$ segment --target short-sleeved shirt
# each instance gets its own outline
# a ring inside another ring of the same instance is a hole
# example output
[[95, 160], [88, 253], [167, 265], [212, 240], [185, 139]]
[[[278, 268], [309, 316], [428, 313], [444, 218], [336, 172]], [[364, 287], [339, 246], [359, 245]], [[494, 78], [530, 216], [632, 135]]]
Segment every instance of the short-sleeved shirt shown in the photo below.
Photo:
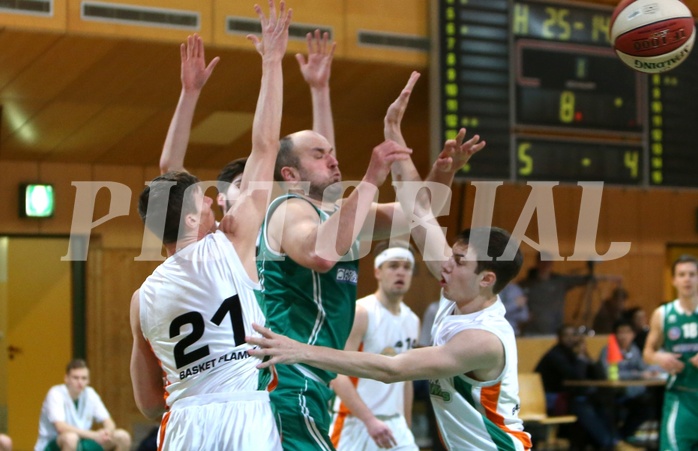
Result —
[[76, 401], [72, 399], [65, 384], [61, 384], [52, 387], [48, 392], [42, 406], [39, 427], [39, 437], [35, 446], [35, 451], [43, 451], [48, 443], [57, 437], [58, 433], [54, 425], [55, 422], [64, 422], [80, 429], [89, 430], [95, 422], [101, 423], [110, 418], [109, 414], [100, 397], [92, 387], [86, 387]]

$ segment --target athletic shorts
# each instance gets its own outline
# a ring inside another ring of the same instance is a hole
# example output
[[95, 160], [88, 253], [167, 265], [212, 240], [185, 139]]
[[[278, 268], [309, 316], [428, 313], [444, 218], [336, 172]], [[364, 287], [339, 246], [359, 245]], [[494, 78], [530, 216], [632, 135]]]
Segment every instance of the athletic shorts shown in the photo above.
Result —
[[698, 429], [696, 426], [698, 423], [698, 392], [674, 390], [666, 390], [664, 398], [662, 420], [662, 426], [660, 430], [660, 451], [685, 451], [698, 449]]
[[[97, 442], [91, 439], [81, 438], [78, 444], [77, 451], [103, 451], [103, 447]], [[57, 443], [56, 439], [52, 439], [47, 445], [44, 449], [44, 451], [60, 451], [61, 449]]]
[[253, 392], [205, 394], [188, 397], [177, 400], [167, 413], [163, 414], [158, 437], [159, 449], [172, 451], [193, 450], [219, 451], [240, 450], [262, 451], [267, 450], [281, 451], [280, 440], [267, 391], [255, 391]]
[[[362, 421], [353, 415], [349, 415], [337, 414], [333, 424], [332, 439], [338, 451], [377, 451], [386, 450], [386, 448], [379, 448], [375, 441], [371, 438], [366, 427]], [[400, 451], [418, 451], [419, 449], [415, 443], [414, 437], [403, 415], [397, 414], [387, 417], [377, 417], [382, 421], [390, 428], [397, 443], [395, 447], [389, 448], [389, 450]]]
[[307, 377], [300, 373], [295, 367], [286, 365], [277, 365], [278, 386], [269, 394], [280, 426], [283, 450], [288, 451], [333, 451], [334, 449], [329, 437], [329, 430], [331, 421], [329, 403], [334, 398], [334, 393], [327, 384]]

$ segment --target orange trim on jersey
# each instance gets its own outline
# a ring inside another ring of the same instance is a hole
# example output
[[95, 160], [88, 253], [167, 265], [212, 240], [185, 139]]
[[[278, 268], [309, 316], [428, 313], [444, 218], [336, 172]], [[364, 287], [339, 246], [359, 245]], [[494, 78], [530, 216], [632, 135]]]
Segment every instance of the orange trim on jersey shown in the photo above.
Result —
[[517, 431], [511, 430], [504, 425], [504, 418], [497, 410], [497, 406], [501, 391], [501, 382], [492, 386], [482, 387], [480, 399], [481, 404], [485, 410], [485, 416], [502, 430], [518, 439], [523, 445], [526, 450], [530, 449], [532, 446], [529, 435], [522, 431]]
[[[348, 415], [351, 415], [351, 412], [347, 405], [343, 401], [342, 403], [340, 397], [340, 403], [336, 417], [333, 423], [332, 429], [332, 433], [330, 439], [335, 448], [338, 448], [341, 434], [345, 421]], [[351, 376], [349, 378], [355, 388], [357, 387], [359, 378]], [[359, 353], [363, 351], [363, 342], [361, 342], [358, 349]]]
[[271, 375], [271, 379], [266, 389], [269, 392], [271, 392], [277, 388], [278, 384], [278, 375], [275, 368], [275, 364], [270, 367]]
[[158, 451], [162, 451], [163, 448], [162, 448], [167, 427], [167, 425], [171, 412], [167, 411], [164, 415], [161, 421], [158, 442]]
[[330, 438], [332, 443], [335, 448], [338, 448], [342, 430], [346, 419], [349, 413], [348, 409], [347, 411], [343, 412], [340, 411], [336, 416], [332, 429], [332, 433]]
[[146, 339], [146, 341], [150, 347], [152, 353], [156, 358], [160, 367], [162, 372], [163, 378], [162, 378], [165, 383], [163, 389], [163, 399], [167, 409], [167, 400], [169, 393], [166, 388], [171, 384], [167, 378], [167, 374], [164, 369], [161, 361], [153, 349], [152, 345], [149, 340]]

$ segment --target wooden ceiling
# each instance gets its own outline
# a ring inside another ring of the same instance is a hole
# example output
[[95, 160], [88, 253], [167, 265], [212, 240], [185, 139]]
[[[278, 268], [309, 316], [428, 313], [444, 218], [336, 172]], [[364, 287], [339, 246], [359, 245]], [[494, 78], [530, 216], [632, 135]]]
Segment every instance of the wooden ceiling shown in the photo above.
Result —
[[[52, 161], [126, 165], [157, 165], [162, 144], [180, 92], [178, 46], [168, 43], [56, 33], [23, 31], [4, 28], [0, 30], [0, 101], [1, 108], [0, 160]], [[338, 147], [345, 175], [360, 177], [368, 162], [371, 148], [382, 140], [382, 118], [387, 107], [398, 94], [413, 69], [423, 72], [405, 119], [405, 133], [411, 146], [421, 151], [414, 156], [419, 167], [428, 166], [429, 124], [428, 68], [383, 63], [335, 60], [332, 74], [332, 99]], [[231, 159], [246, 155], [249, 149], [251, 120], [257, 98], [260, 75], [260, 58], [250, 47], [248, 51], [207, 47], [207, 57], [220, 56], [221, 60], [201, 96], [194, 121], [194, 130], [186, 161], [187, 167], [217, 169]], [[312, 127], [310, 95], [291, 54], [284, 61], [285, 90], [282, 134]], [[685, 0], [695, 15], [698, 10], [698, 0]], [[599, 3], [616, 4], [611, 0], [600, 0]]]
[[[163, 43], [20, 31], [3, 29], [0, 33], [0, 100], [2, 107], [2, 126], [0, 130], [0, 160], [32, 160], [112, 164], [157, 165], [164, 138], [180, 92], [178, 45]], [[219, 55], [221, 59], [201, 96], [194, 121], [194, 130], [186, 161], [187, 167], [219, 168], [230, 160], [247, 154], [251, 140], [250, 128], [258, 93], [261, 70], [260, 56], [254, 51], [207, 48], [207, 58]], [[370, 149], [382, 139], [382, 118], [387, 107], [399, 93], [413, 68], [392, 65], [335, 60], [332, 74], [332, 98], [338, 146], [345, 155], [361, 145], [362, 153], [346, 160], [366, 166]], [[312, 119], [309, 89], [300, 75], [295, 58], [289, 54], [284, 61], [284, 97], [283, 134], [312, 127]], [[414, 96], [406, 124], [425, 146], [428, 141], [428, 92], [426, 74]], [[410, 124], [421, 123], [419, 134]]]

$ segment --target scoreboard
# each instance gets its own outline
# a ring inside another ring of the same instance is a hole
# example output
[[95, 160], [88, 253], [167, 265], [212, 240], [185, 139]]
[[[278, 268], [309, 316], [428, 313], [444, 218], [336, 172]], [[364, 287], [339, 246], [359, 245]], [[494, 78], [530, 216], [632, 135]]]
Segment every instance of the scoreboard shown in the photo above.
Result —
[[436, 141], [440, 143], [454, 136], [461, 127], [468, 128], [468, 135], [478, 134], [488, 142], [486, 150], [478, 155], [472, 168], [466, 166], [459, 174], [475, 178], [490, 178], [516, 181], [543, 180], [570, 182], [597, 180], [620, 185], [698, 187], [698, 108], [694, 100], [698, 90], [698, 49], [683, 64], [670, 72], [654, 75], [640, 74], [621, 63], [612, 50], [608, 35], [612, 8], [597, 5], [539, 0], [438, 0], [438, 49], [434, 54], [438, 60], [437, 92], [439, 113]]

